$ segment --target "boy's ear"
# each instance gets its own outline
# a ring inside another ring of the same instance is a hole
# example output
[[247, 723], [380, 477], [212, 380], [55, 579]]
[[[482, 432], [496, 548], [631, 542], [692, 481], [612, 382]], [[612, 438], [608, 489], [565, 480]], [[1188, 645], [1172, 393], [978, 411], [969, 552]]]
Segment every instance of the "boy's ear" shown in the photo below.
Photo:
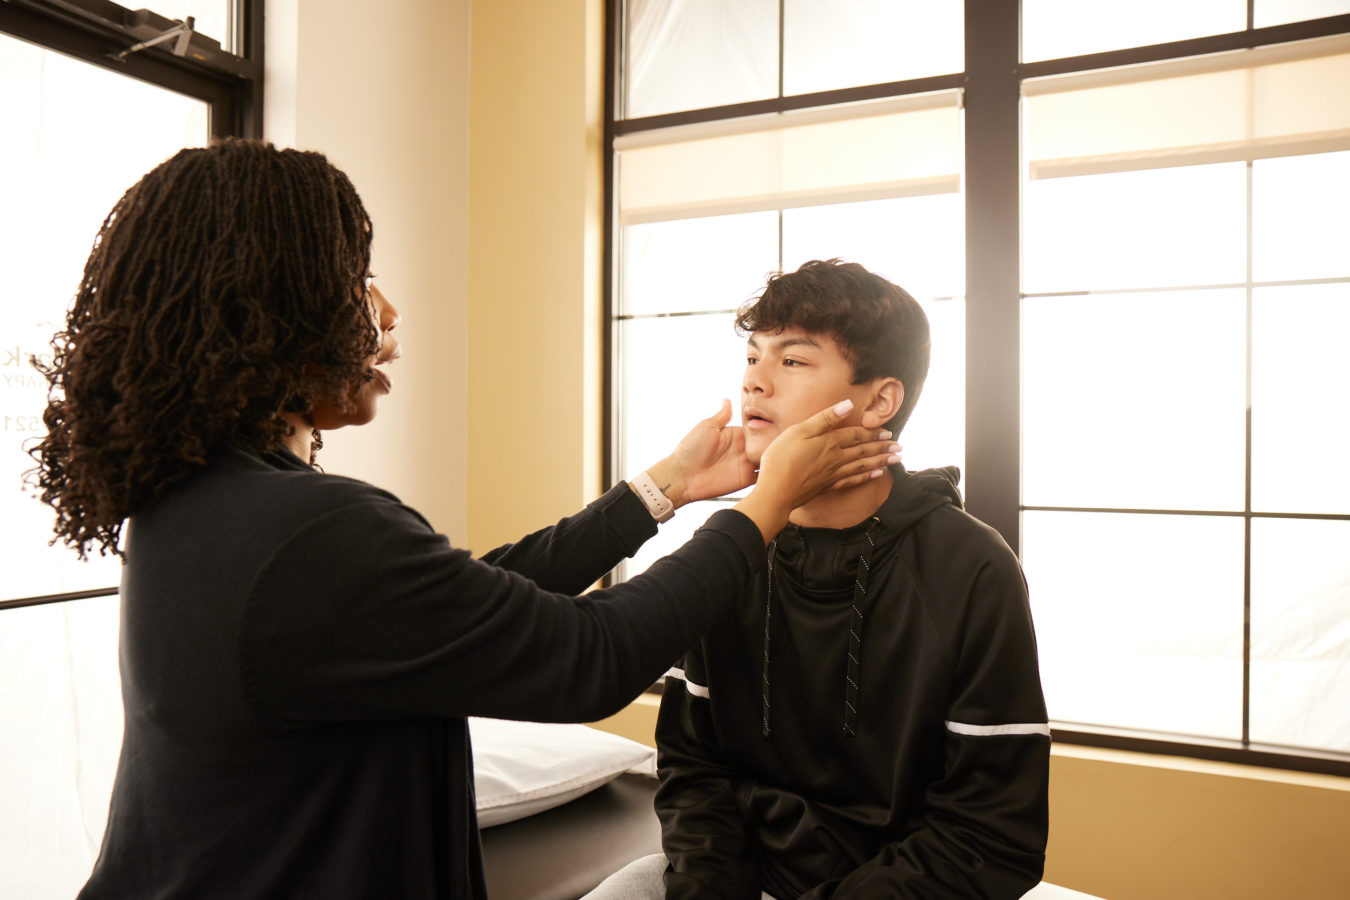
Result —
[[899, 410], [904, 400], [904, 385], [895, 377], [883, 377], [876, 379], [872, 386], [870, 402], [864, 408], [861, 424], [867, 428], [879, 428], [891, 419]]

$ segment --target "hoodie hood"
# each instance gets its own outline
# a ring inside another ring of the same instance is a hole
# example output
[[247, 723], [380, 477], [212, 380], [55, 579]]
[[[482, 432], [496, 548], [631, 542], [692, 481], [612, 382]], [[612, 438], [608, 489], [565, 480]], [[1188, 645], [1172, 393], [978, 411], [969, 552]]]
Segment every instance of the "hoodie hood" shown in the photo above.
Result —
[[955, 466], [908, 472], [898, 464], [890, 469], [893, 480], [892, 492], [874, 514], [864, 521], [844, 529], [810, 528], [789, 523], [774, 541], [778, 551], [771, 558], [783, 577], [791, 578], [806, 595], [825, 598], [838, 592], [852, 590], [857, 560], [869, 546], [868, 535], [883, 555], [922, 519], [938, 508], [948, 505], [964, 508], [957, 486], [961, 475]]
[[887, 518], [893, 517], [898, 528], [906, 529], [933, 510], [947, 503], [963, 509], [963, 501], [959, 491], [960, 471], [955, 465], [907, 473], [899, 465], [891, 467], [890, 471], [895, 481], [891, 494], [878, 512], [878, 517]]
[[874, 558], [888, 559], [909, 529], [935, 510], [950, 504], [962, 509], [962, 499], [957, 487], [961, 473], [953, 466], [907, 473], [899, 464], [890, 468], [894, 486], [885, 502], [865, 521], [845, 529], [809, 528], [788, 524], [767, 549], [767, 591], [765, 596], [762, 686], [762, 732], [765, 737], [772, 735], [769, 695], [775, 590], [809, 606], [819, 606], [824, 620], [843, 604], [849, 604], [847, 667], [843, 681], [843, 734], [853, 736], [856, 722], [860, 650], [866, 624], [863, 614], [866, 604], [867, 584]]

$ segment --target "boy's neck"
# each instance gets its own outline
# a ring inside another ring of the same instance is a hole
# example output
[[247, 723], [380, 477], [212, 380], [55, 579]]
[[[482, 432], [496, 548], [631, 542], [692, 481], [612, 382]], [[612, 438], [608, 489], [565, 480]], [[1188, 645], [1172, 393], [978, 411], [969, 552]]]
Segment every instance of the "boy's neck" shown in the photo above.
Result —
[[882, 475], [852, 488], [826, 492], [804, 505], [793, 510], [788, 521], [800, 527], [843, 529], [858, 524], [874, 514], [888, 498], [894, 482], [889, 469], [882, 471]]

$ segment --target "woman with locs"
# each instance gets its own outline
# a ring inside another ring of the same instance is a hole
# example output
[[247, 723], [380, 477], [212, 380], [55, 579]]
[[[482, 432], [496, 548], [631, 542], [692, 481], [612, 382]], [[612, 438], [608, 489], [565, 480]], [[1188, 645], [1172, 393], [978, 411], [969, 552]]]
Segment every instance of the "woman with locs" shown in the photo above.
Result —
[[[120, 649], [125, 731], [102, 848], [82, 898], [485, 897], [475, 813], [468, 715], [544, 721], [593, 721], [614, 712], [646, 688], [727, 610], [792, 510], [820, 492], [876, 476], [896, 449], [884, 432], [837, 426], [841, 410], [827, 410], [787, 432], [766, 452], [756, 475], [726, 404], [632, 484], [620, 483], [577, 514], [475, 560], [385, 490], [313, 467], [321, 432], [371, 421], [398, 353], [398, 312], [370, 280], [372, 226], [352, 183], [321, 155], [234, 139], [178, 153], [129, 188], [103, 223], [45, 375], [52, 386], [33, 478], [56, 517], [55, 536], [83, 556], [92, 551], [122, 555]], [[712, 516], [687, 544], [627, 583], [579, 594], [653, 534], [668, 509], [752, 485], [746, 497]]]

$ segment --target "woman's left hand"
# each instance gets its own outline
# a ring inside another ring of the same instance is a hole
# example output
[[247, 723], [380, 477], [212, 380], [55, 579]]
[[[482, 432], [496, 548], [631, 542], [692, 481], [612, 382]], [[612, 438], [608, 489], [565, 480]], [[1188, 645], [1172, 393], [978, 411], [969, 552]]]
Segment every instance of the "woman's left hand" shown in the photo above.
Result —
[[719, 412], [697, 424], [679, 443], [672, 454], [647, 470], [650, 476], [677, 508], [689, 502], [723, 496], [754, 484], [757, 470], [746, 456], [743, 429], [738, 426], [728, 426], [732, 413], [731, 401], [724, 399]]

